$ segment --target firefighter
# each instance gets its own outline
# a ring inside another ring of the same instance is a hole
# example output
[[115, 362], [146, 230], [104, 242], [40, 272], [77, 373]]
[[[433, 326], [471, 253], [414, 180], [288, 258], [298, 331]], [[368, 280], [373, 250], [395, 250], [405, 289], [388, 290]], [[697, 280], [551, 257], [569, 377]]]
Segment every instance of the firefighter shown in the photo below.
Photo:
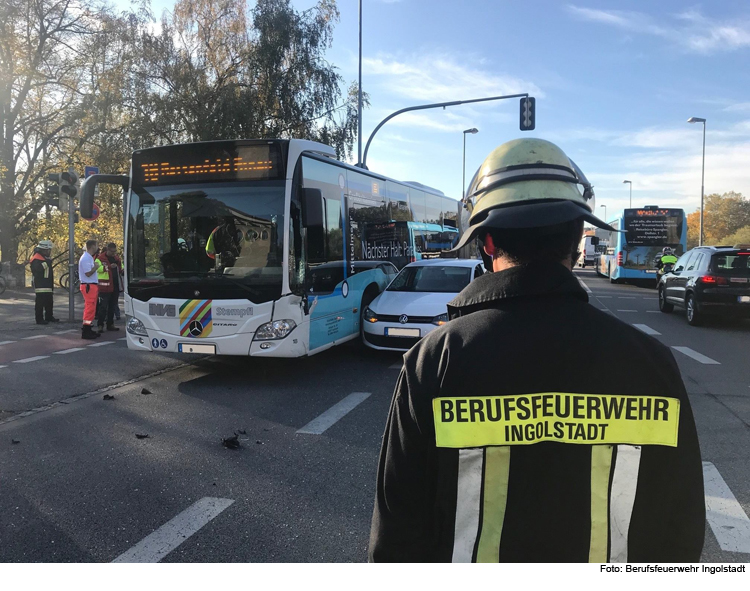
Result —
[[[592, 186], [558, 146], [540, 139], [520, 139], [500, 145], [485, 159], [468, 191], [476, 203], [457, 249], [480, 239], [491, 272], [477, 278], [448, 305], [449, 322], [429, 334], [406, 354], [391, 404], [379, 461], [368, 558], [376, 562], [699, 562], [704, 541], [705, 515], [702, 464], [692, 411], [678, 367], [669, 349], [652, 337], [589, 304], [587, 293], [572, 272], [585, 222], [615, 232], [591, 213]], [[582, 349], [589, 354], [585, 367], [579, 362]]]
[[35, 315], [37, 324], [42, 325], [59, 322], [59, 319], [55, 318], [53, 314], [53, 299], [54, 277], [51, 256], [51, 252], [54, 246], [52, 242], [48, 240], [42, 240], [38, 244], [30, 261], [30, 267], [34, 281], [35, 295]]

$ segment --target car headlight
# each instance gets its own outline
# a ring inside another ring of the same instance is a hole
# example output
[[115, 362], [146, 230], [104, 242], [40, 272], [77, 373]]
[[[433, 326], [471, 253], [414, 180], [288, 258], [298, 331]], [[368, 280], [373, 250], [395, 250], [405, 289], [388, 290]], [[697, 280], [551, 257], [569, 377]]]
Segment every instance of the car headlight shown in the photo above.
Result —
[[128, 333], [135, 335], [143, 336], [147, 336], [147, 332], [145, 327], [143, 323], [137, 318], [133, 316], [127, 316], [126, 325], [126, 329]]
[[368, 307], [367, 307], [364, 312], [364, 320], [368, 322], [373, 323], [378, 322], [378, 318], [376, 314]]
[[254, 340], [269, 340], [282, 339], [289, 335], [296, 326], [296, 323], [290, 319], [286, 319], [284, 320], [279, 320], [263, 324], [256, 331]]
[[444, 313], [437, 316], [432, 319], [432, 324], [439, 326], [441, 326], [448, 322], [449, 318], [447, 313]]

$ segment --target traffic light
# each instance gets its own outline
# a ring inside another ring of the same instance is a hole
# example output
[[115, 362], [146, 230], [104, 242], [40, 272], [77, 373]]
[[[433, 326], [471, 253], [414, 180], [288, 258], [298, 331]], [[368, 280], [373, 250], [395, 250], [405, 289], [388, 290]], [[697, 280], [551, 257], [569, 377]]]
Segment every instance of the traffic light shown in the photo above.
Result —
[[520, 99], [520, 131], [529, 131], [535, 129], [535, 97], [525, 97]]
[[60, 175], [55, 173], [51, 173], [47, 176], [49, 184], [46, 189], [45, 194], [48, 206], [59, 207], [60, 187]]
[[78, 192], [77, 184], [78, 182], [78, 177], [72, 169], [69, 170], [60, 174], [60, 196], [59, 203], [61, 211], [67, 211], [70, 206], [70, 201], [74, 199]]

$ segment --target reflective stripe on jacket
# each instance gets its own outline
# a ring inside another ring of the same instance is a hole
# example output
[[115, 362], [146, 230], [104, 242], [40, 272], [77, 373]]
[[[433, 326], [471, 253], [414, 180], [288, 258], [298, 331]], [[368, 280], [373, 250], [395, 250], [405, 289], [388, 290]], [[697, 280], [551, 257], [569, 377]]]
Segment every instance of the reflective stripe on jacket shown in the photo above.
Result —
[[[538, 262], [478, 277], [447, 306], [451, 321], [427, 335], [406, 354], [391, 404], [379, 461], [369, 557], [374, 562], [694, 562], [700, 560], [705, 528], [705, 507], [701, 458], [691, 407], [674, 357], [662, 343], [592, 306], [574, 274], [560, 264]], [[587, 351], [587, 364], [580, 364], [580, 351]]]
[[35, 293], [52, 293], [54, 285], [54, 276], [51, 259], [43, 256], [40, 252], [36, 252], [32, 257], [30, 261], [30, 267], [34, 281]]
[[[97, 266], [97, 273], [99, 289], [100, 294], [112, 293], [114, 291], [114, 287], [112, 277], [112, 268], [107, 257], [106, 253], [102, 253], [96, 258], [95, 263]], [[117, 273], [120, 273], [120, 286], [122, 279], [121, 262], [119, 257], [115, 256], [115, 264], [117, 268]]]

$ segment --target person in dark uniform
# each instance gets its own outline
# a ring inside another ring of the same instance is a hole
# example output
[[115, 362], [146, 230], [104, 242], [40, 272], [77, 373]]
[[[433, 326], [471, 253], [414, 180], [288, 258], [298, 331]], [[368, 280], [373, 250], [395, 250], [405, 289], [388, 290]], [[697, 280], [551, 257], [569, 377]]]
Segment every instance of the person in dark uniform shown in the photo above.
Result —
[[[585, 222], [614, 231], [591, 213], [592, 187], [574, 163], [555, 144], [539, 139], [521, 139], [502, 144], [487, 157], [468, 190], [475, 207], [457, 249], [480, 239], [489, 272], [473, 281], [448, 305], [449, 322], [432, 332], [406, 354], [392, 400], [377, 471], [376, 495], [368, 558], [375, 562], [699, 562], [704, 541], [705, 509], [701, 455], [689, 399], [671, 351], [660, 342], [588, 303], [587, 293], [572, 272]], [[581, 365], [581, 351], [586, 351], [586, 365]]]
[[51, 252], [54, 246], [52, 242], [48, 240], [42, 240], [34, 250], [34, 253], [30, 261], [30, 267], [34, 281], [35, 297], [35, 316], [37, 324], [42, 325], [59, 322], [59, 319], [55, 318], [53, 314], [53, 300], [54, 276], [51, 256]]
[[209, 258], [216, 260], [216, 267], [221, 270], [225, 268], [233, 267], [241, 252], [242, 238], [242, 232], [237, 229], [233, 216], [225, 216], [222, 223], [211, 232], [206, 245], [206, 253]]

